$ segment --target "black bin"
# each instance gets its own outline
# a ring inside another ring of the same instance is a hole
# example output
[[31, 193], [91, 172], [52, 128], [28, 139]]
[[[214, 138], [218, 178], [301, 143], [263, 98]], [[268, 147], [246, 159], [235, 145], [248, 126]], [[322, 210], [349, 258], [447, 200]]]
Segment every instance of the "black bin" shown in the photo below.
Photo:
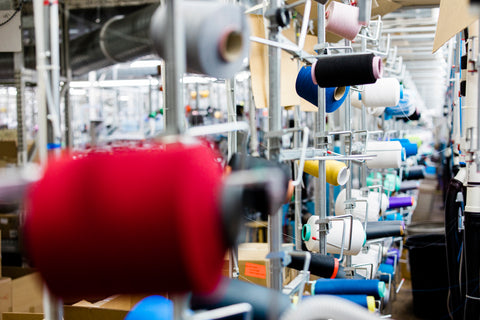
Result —
[[426, 319], [448, 319], [447, 301], [448, 293], [448, 280], [446, 256], [445, 237], [443, 234], [422, 234], [407, 237], [406, 246], [409, 251], [409, 261], [411, 276], [414, 314], [418, 317]]

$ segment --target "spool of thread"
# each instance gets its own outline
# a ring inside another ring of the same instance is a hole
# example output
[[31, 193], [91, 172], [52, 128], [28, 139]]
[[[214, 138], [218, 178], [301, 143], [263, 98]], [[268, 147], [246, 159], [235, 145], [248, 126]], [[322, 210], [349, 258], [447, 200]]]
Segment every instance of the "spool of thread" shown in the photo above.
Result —
[[[222, 190], [222, 170], [217, 161], [218, 155], [205, 145], [172, 143], [164, 148], [138, 150], [120, 149], [109, 152], [94, 152], [73, 158], [65, 157], [49, 164], [43, 177], [31, 188], [28, 199], [29, 207], [24, 227], [25, 245], [31, 259], [53, 294], [65, 298], [81, 298], [122, 293], [209, 291], [214, 289], [220, 279], [227, 243], [218, 201], [219, 194]], [[135, 230], [135, 240], [126, 230]], [[180, 199], [188, 193], [188, 202]], [[125, 277], [135, 271], [135, 277]]]
[[393, 280], [394, 271], [394, 266], [391, 264], [381, 263], [378, 269], [379, 277], [380, 282], [381, 281], [385, 281], [383, 282], [388, 283], [390, 279], [389, 275], [390, 275], [392, 280]]
[[418, 166], [407, 167], [403, 172], [403, 179], [406, 180], [420, 180], [425, 178], [425, 166], [420, 165]]
[[388, 249], [387, 253], [387, 257], [389, 257], [396, 256], [399, 260], [401, 256], [401, 253], [399, 249], [391, 247], [391, 248]]
[[400, 251], [396, 248], [390, 248], [388, 251], [388, 253], [385, 262], [387, 264], [394, 265], [395, 261], [395, 256], [397, 260], [397, 263], [401, 256], [401, 255]]
[[[327, 253], [339, 254], [341, 251], [343, 231], [345, 227], [344, 255], [354, 255], [358, 254], [365, 243], [365, 234], [362, 223], [358, 220], [354, 219], [353, 224], [351, 242], [351, 246], [349, 249], [350, 239], [350, 235], [351, 219], [344, 219], [340, 220], [331, 220], [331, 227], [327, 236]], [[302, 229], [302, 238], [305, 242], [307, 249], [313, 252], [319, 252], [319, 243], [317, 238], [319, 234], [319, 225], [317, 224], [318, 216], [311, 216]]]
[[413, 206], [414, 202], [414, 197], [390, 197], [389, 200], [389, 204], [388, 209], [393, 209], [406, 207]]
[[368, 141], [366, 147], [366, 155], [372, 155], [376, 156], [372, 159], [366, 160], [367, 168], [373, 169], [400, 168], [404, 154], [403, 148], [399, 141]]
[[379, 117], [380, 116], [384, 113], [385, 109], [384, 107], [368, 107], [366, 110], [368, 114], [369, 114], [375, 117]]
[[[303, 66], [300, 70], [297, 76], [296, 83], [296, 91], [299, 96], [304, 99], [311, 103], [317, 107], [318, 105], [318, 86], [313, 82], [312, 77], [312, 66]], [[343, 87], [332, 87], [326, 88], [326, 99], [325, 112], [330, 113], [336, 111], [344, 102], [349, 93], [350, 87], [341, 86]]]
[[[359, 200], [366, 200], [368, 203], [368, 221], [378, 221], [379, 215], [387, 210], [388, 206], [388, 197], [383, 193], [373, 191], [369, 192], [367, 197], [363, 196], [361, 190], [357, 189], [352, 189], [351, 194], [352, 198]], [[335, 204], [335, 216], [344, 215], [345, 213], [346, 189], [343, 189], [338, 195]], [[365, 202], [356, 202], [356, 205], [352, 212], [353, 216], [361, 220], [361, 221], [365, 221], [367, 205]]]
[[393, 214], [389, 214], [385, 215], [385, 220], [388, 221], [403, 221], [403, 214], [399, 213], [391, 213]]
[[393, 107], [398, 105], [400, 100], [400, 84], [396, 78], [383, 78], [378, 80], [373, 84], [369, 84], [364, 86], [364, 91], [361, 95], [362, 103], [367, 107]]
[[405, 153], [406, 157], [417, 155], [418, 151], [418, 147], [416, 143], [412, 143], [407, 139], [392, 139], [389, 141], [399, 141], [404, 149], [405, 149]]
[[387, 259], [385, 259], [385, 264], [394, 265], [395, 263], [395, 258], [393, 257], [387, 257]]
[[325, 29], [330, 32], [349, 40], [354, 40], [360, 30], [362, 26], [358, 21], [359, 13], [359, 8], [338, 2], [332, 1], [328, 6], [325, 11]]
[[[341, 185], [341, 186], [345, 185], [348, 180], [350, 176], [350, 172], [348, 168], [345, 163], [339, 161], [333, 160], [325, 160], [326, 170], [326, 182], [335, 186]], [[305, 172], [313, 176], [318, 177], [318, 161], [312, 160], [306, 160], [304, 166], [304, 172]]]
[[351, 257], [352, 265], [371, 265], [372, 271], [370, 268], [364, 269], [360, 268], [355, 272], [360, 275], [364, 276], [364, 278], [371, 278], [371, 272], [375, 274], [378, 268], [378, 264], [380, 263], [379, 257], [380, 245], [376, 244], [369, 244], [368, 251], [363, 250], [357, 255]]
[[253, 320], [274, 319], [280, 319], [282, 314], [291, 308], [291, 304], [289, 296], [274, 290], [257, 285], [238, 280], [226, 278], [222, 278], [218, 286], [212, 293], [204, 294], [193, 294], [191, 301], [191, 308], [194, 310], [209, 310], [241, 303], [249, 303], [253, 308]]
[[[359, 92], [353, 92], [351, 95], [351, 105], [355, 107], [355, 108], [362, 109], [362, 103], [361, 98], [362, 94]], [[366, 107], [366, 113], [375, 117], [381, 116], [384, 113], [385, 107]]]
[[417, 121], [421, 118], [421, 114], [419, 110], [417, 109], [414, 110], [416, 111], [412, 114], [408, 116], [400, 117], [396, 117], [394, 118], [398, 121], [403, 121], [406, 123], [410, 121]]
[[312, 287], [313, 292], [312, 293], [316, 295], [319, 294], [333, 294], [337, 295], [346, 294], [364, 294], [373, 296], [377, 299], [383, 298], [386, 288], [385, 283], [376, 279], [368, 280], [346, 279], [318, 279]]
[[148, 319], [155, 320], [174, 320], [174, 309], [172, 301], [162, 296], [154, 295], [156, 296], [150, 296], [143, 299], [135, 305], [125, 318], [125, 320], [144, 320]]
[[[384, 190], [386, 194], [389, 194], [393, 192], [399, 191], [401, 184], [401, 178], [395, 174], [386, 174], [383, 183]], [[382, 174], [378, 172], [374, 173], [372, 172], [367, 178], [366, 183], [367, 181], [367, 186], [379, 185], [382, 181]]]
[[357, 295], [335, 295], [335, 296], [352, 302], [367, 309], [371, 312], [375, 312], [376, 308], [375, 307], [375, 298], [376, 297], [359, 294]]
[[414, 113], [416, 109], [412, 99], [411, 98], [410, 94], [408, 92], [404, 92], [404, 98], [400, 100], [398, 105], [394, 107], [387, 107], [385, 110], [385, 114], [390, 117], [408, 117]]
[[[186, 36], [187, 72], [204, 74], [219, 78], [230, 78], [242, 69], [244, 59], [248, 57], [249, 47], [249, 25], [244, 10], [241, 6], [204, 1], [184, 1], [180, 10], [184, 23], [184, 28]], [[166, 6], [160, 6], [152, 17], [150, 32], [154, 48], [160, 57], [166, 58], [166, 40], [168, 32], [166, 14], [167, 16]]]
[[327, 56], [317, 59], [312, 67], [314, 71], [313, 74], [313, 82], [323, 88], [348, 86], [364, 84], [375, 83], [377, 79], [381, 78], [383, 71], [383, 66], [381, 58], [377, 57], [372, 54], [348, 54], [350, 55], [334, 56]]
[[[324, 255], [316, 253], [311, 253], [311, 259], [309, 269], [310, 273], [317, 276], [325, 278], [334, 278], [337, 276], [339, 268], [339, 263], [338, 259], [332, 256]], [[291, 256], [291, 261], [288, 267], [298, 270], [303, 270], [305, 260], [305, 256]]]
[[398, 192], [400, 190], [401, 184], [401, 179], [398, 175], [394, 174], [386, 174], [385, 177], [384, 183], [384, 187], [386, 190]]
[[415, 190], [419, 188], [420, 183], [417, 181], [413, 180], [411, 181], [402, 181], [399, 192], [400, 191], [403, 192], [411, 190]]
[[351, 105], [355, 107], [355, 108], [362, 109], [361, 92], [353, 91], [352, 90], [351, 99]]
[[378, 221], [376, 222], [370, 222], [367, 224], [366, 235], [367, 240], [376, 239], [387, 237], [395, 237], [404, 235], [405, 225], [403, 221]]

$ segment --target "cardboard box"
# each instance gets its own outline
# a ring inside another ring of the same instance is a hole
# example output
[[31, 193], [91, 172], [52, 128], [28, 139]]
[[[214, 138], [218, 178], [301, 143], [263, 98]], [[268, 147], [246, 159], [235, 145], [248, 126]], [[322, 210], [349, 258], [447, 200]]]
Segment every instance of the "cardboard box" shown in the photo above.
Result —
[[[85, 300], [82, 300], [70, 306], [64, 306], [64, 320], [123, 320], [136, 303], [147, 296], [145, 295], [116, 295], [93, 303]], [[8, 312], [10, 313], [3, 313], [3, 320], [42, 320], [44, 317], [42, 313]]]
[[[90, 307], [68, 306], [64, 306], [64, 320], [123, 320], [129, 311], [106, 309], [96, 307]], [[21, 313], [13, 312], [11, 313], [3, 313], [3, 320], [43, 320], [45, 316], [41, 313]]]
[[141, 294], [131, 295], [119, 294], [121, 295], [115, 295], [94, 303], [94, 306], [103, 308], [121, 310], [129, 311], [141, 300], [150, 295]]
[[127, 316], [128, 311], [124, 310], [119, 310], [102, 308], [98, 307], [90, 307], [68, 306], [64, 306], [64, 319], [67, 320], [122, 320]]
[[[263, 286], [270, 287], [270, 281], [269, 277], [270, 271], [270, 261], [266, 257], [269, 252], [269, 248], [268, 243], [241, 243], [238, 248], [238, 252], [239, 280], [257, 284]], [[293, 270], [285, 267], [284, 278], [284, 284], [286, 284], [293, 279]], [[229, 262], [228, 253], [227, 253], [222, 271], [222, 275], [228, 277], [229, 275]], [[283, 247], [287, 250], [293, 249], [293, 244], [284, 244]]]
[[2, 319], [5, 320], [43, 320], [43, 314], [33, 313], [3, 313], [2, 315]]
[[440, 10], [433, 47], [433, 52], [435, 52], [454, 36], [461, 31], [476, 21], [478, 17], [469, 11], [469, 0], [442, 0], [440, 4]]
[[30, 268], [10, 267], [3, 267], [2, 272], [5, 276], [11, 278], [11, 303], [13, 312], [28, 312], [32, 313], [43, 312], [43, 299], [42, 301], [43, 293], [43, 284], [39, 273]]
[[11, 278], [3, 277], [4, 278], [0, 278], [0, 314], [4, 312], [8, 312], [12, 311], [12, 305], [11, 284]]

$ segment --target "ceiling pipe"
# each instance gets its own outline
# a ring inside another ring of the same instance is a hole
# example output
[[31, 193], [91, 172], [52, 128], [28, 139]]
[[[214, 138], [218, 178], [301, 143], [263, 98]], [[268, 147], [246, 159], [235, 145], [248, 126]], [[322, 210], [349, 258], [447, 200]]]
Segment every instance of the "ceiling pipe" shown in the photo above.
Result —
[[[80, 76], [94, 70], [98, 70], [119, 63], [130, 61], [147, 55], [154, 54], [149, 32], [151, 18], [159, 4], [155, 4], [146, 7], [127, 16], [116, 16], [107, 21], [100, 29], [83, 35], [70, 42], [71, 58], [71, 66], [74, 78]], [[9, 53], [0, 53], [0, 76], [1, 82], [13, 81], [14, 67], [13, 58], [13, 54]], [[25, 66], [32, 69], [36, 69], [34, 51], [24, 52], [25, 60]]]
[[71, 55], [71, 67], [74, 76], [79, 76], [93, 70], [98, 70], [119, 63], [130, 61], [134, 59], [154, 53], [149, 33], [150, 23], [153, 14], [158, 6], [156, 3], [155, 5], [148, 6], [127, 16], [116, 16], [107, 21], [100, 29], [84, 35], [77, 38], [70, 43]]

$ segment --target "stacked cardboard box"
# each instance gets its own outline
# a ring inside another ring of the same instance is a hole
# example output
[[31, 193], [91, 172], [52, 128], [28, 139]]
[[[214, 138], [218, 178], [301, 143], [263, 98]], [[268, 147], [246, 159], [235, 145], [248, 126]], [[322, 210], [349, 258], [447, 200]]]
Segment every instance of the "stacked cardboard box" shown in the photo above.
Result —
[[[240, 280], [252, 283], [267, 287], [270, 287], [270, 280], [269, 276], [270, 272], [270, 261], [266, 257], [269, 252], [269, 247], [267, 243], [241, 243], [238, 248], [238, 255], [239, 277]], [[285, 267], [284, 280], [284, 284], [288, 283], [293, 277], [293, 270]], [[227, 254], [225, 258], [222, 274], [227, 277], [229, 276], [229, 259]], [[284, 244], [283, 246], [284, 250], [293, 250], [293, 244]]]
[[[131, 309], [142, 299], [147, 296], [143, 295], [116, 295], [93, 303], [85, 300], [82, 300], [72, 305], [64, 305], [64, 320], [96, 320], [100, 319], [105, 320], [123, 320]], [[39, 312], [35, 313], [17, 312], [8, 312], [3, 314], [3, 320], [44, 320], [44, 315]]]

